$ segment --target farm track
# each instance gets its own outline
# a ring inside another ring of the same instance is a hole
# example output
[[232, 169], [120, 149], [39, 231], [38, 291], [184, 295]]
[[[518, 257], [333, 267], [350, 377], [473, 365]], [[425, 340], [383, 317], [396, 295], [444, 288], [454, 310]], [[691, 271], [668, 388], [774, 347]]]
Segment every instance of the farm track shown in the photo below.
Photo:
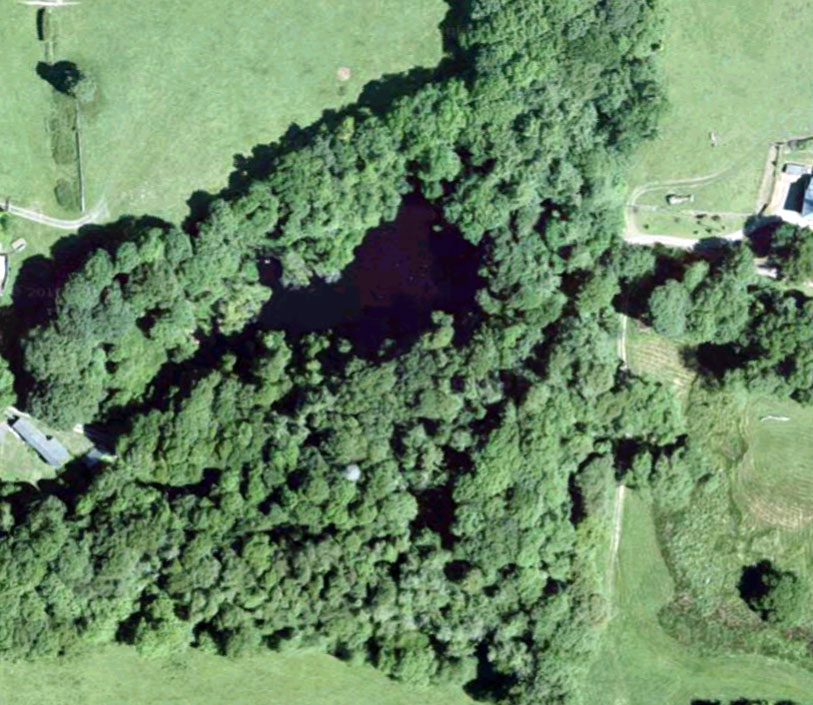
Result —
[[93, 209], [77, 219], [70, 220], [54, 218], [34, 210], [24, 208], [14, 205], [9, 202], [3, 210], [10, 214], [42, 225], [68, 231], [74, 231], [86, 225], [92, 224], [97, 222], [108, 214], [106, 203], [102, 199]]
[[625, 485], [619, 484], [616, 489], [614, 498], [611, 535], [609, 565], [607, 574], [608, 586], [608, 601], [611, 606], [614, 600], [615, 579], [615, 575], [622, 532], [624, 511], [624, 505], [626, 494], [626, 489]]

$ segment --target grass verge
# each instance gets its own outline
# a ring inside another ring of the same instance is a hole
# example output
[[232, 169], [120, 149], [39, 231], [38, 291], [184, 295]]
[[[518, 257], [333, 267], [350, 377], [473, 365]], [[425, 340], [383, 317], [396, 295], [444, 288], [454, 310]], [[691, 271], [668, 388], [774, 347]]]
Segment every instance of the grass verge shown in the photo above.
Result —
[[116, 646], [100, 649], [81, 656], [56, 662], [48, 661], [12, 664], [0, 662], [0, 681], [3, 685], [3, 705], [210, 705], [461, 705], [472, 702], [458, 688], [417, 689], [391, 681], [370, 667], [350, 666], [328, 656], [310, 653], [268, 654], [234, 660], [193, 651], [168, 659], [142, 659], [129, 647]]

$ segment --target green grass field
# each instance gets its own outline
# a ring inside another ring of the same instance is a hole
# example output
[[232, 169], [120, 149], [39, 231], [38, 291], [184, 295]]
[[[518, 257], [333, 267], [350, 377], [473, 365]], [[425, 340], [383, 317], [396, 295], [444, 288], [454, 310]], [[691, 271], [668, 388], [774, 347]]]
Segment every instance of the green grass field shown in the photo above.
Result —
[[55, 206], [54, 193], [56, 170], [50, 151], [45, 124], [51, 109], [51, 89], [35, 72], [36, 64], [43, 59], [42, 49], [37, 41], [34, 9], [14, 2], [4, 4], [3, 21], [0, 25], [0, 41], [4, 50], [0, 53], [0, 74], [3, 78], [3, 96], [0, 104], [0, 199], [11, 197], [33, 207], [50, 208]]
[[803, 407], [796, 403], [765, 398], [756, 400], [749, 404], [744, 423], [744, 431], [748, 441], [749, 450], [742, 464], [735, 483], [738, 500], [765, 525], [795, 528], [806, 526], [813, 518], [813, 409]]
[[725, 235], [743, 227], [745, 216], [707, 216], [699, 217], [683, 212], [680, 207], [669, 208], [665, 206], [662, 210], [650, 211], [641, 209], [634, 213], [635, 221], [640, 231], [644, 234], [651, 234], [677, 236], [691, 239], [708, 238]]
[[[54, 59], [70, 59], [94, 77], [98, 85], [97, 98], [83, 113], [83, 146], [88, 208], [105, 198], [111, 216], [151, 214], [178, 222], [187, 214], [186, 200], [197, 190], [217, 191], [225, 186], [236, 154], [249, 155], [253, 146], [274, 141], [294, 122], [305, 127], [325, 111], [354, 101], [366, 83], [387, 74], [402, 72], [414, 66], [434, 67], [443, 55], [439, 25], [449, 7], [441, 0], [413, 0], [407, 9], [395, 0], [317, 0], [313, 2], [246, 0], [233, 4], [210, 0], [164, 0], [152, 3], [141, 0], [85, 0], [80, 5], [52, 11], [57, 18]], [[36, 9], [9, 2], [0, 31], [4, 50], [0, 56], [0, 72], [7, 87], [0, 105], [0, 196], [56, 217], [76, 217], [57, 203], [53, 189], [72, 167], [56, 164], [46, 121], [54, 115], [54, 91], [35, 72], [36, 65], [46, 57], [46, 46], [37, 40]], [[67, 233], [10, 217], [0, 236], [3, 248], [22, 236], [29, 248], [12, 258], [12, 280], [26, 258], [39, 254], [50, 256], [51, 245]], [[340, 66], [349, 68], [352, 76], [344, 82], [336, 75]]]
[[[213, 0], [145, 2], [141, 0], [87, 0], [80, 6], [61, 10], [60, 51], [97, 78], [99, 104], [83, 122], [88, 205], [105, 196], [112, 215], [148, 213], [178, 221], [185, 213], [185, 201], [195, 190], [217, 191], [225, 185], [235, 154], [248, 154], [253, 146], [274, 141], [294, 122], [304, 126], [318, 118], [323, 110], [353, 102], [369, 80], [417, 66], [434, 67], [441, 59], [440, 23], [449, 7], [441, 0], [413, 0], [407, 6], [397, 0], [275, 0], [243, 0], [237, 4]], [[351, 78], [343, 83], [336, 75], [340, 66], [351, 69]]]
[[[668, 32], [661, 61], [671, 108], [662, 124], [660, 137], [642, 148], [632, 166], [630, 180], [633, 187], [662, 182], [717, 176], [706, 184], [662, 188], [642, 195], [639, 204], [665, 205], [664, 196], [671, 191], [695, 193], [694, 210], [750, 212], [755, 208], [761, 178], [772, 141], [813, 134], [813, 115], [808, 107], [813, 101], [813, 87], [805, 61], [800, 61], [794, 47], [806, 45], [813, 16], [813, 5], [795, 0], [714, 0], [670, 0], [668, 7]], [[718, 146], [711, 147], [711, 131], [718, 134]]]
[[333, 658], [318, 654], [269, 654], [235, 660], [194, 652], [166, 660], [144, 660], [128, 647], [108, 647], [80, 657], [61, 661], [11, 664], [0, 662], [0, 679], [3, 705], [189, 705], [357, 705], [367, 703], [378, 705], [464, 705], [472, 702], [458, 688], [415, 689], [389, 680], [372, 668], [364, 666], [348, 666]]
[[754, 656], [709, 657], [695, 653], [668, 636], [659, 625], [656, 613], [673, 597], [674, 585], [661, 554], [649, 505], [634, 493], [628, 493], [619, 555], [614, 615], [603, 636], [602, 647], [585, 683], [584, 702], [596, 705], [689, 705], [694, 698], [767, 698], [773, 700], [792, 699], [801, 705], [810, 705], [813, 701], [813, 673], [770, 659]]

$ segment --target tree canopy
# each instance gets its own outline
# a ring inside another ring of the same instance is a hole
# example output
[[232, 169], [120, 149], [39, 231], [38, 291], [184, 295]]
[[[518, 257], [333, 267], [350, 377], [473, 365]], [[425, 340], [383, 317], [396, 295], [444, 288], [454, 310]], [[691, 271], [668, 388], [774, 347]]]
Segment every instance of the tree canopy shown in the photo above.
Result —
[[[659, 41], [660, 17], [651, 0], [454, 1], [445, 30], [451, 55], [430, 79], [382, 107], [354, 106], [263, 150], [263, 164], [249, 164], [188, 230], [146, 223], [94, 251], [62, 287], [49, 320], [29, 332], [21, 349], [28, 409], [58, 426], [95, 422], [118, 429], [117, 461], [31, 499], [8, 492], [2, 502], [0, 652], [19, 657], [65, 653], [91, 641], [120, 640], [152, 653], [191, 646], [234, 656], [259, 648], [319, 647], [348, 660], [368, 661], [394, 677], [417, 683], [455, 681], [478, 697], [509, 703], [578, 703], [577, 692], [604, 610], [596, 539], [616, 474], [648, 482], [681, 475], [682, 409], [668, 389], [622, 372], [615, 351], [618, 320], [612, 304], [630, 270], [619, 263], [620, 175], [624, 158], [639, 141], [653, 134], [663, 102], [650, 56]], [[413, 338], [363, 355], [334, 330], [301, 334], [263, 328], [255, 319], [271, 292], [259, 283], [257, 258], [278, 260], [287, 287], [340, 278], [369, 229], [393, 219], [406, 193], [420, 192], [478, 252], [481, 284], [466, 311], [431, 311], [430, 325]], [[739, 286], [743, 264], [734, 256], [709, 285], [692, 273], [679, 305], [665, 292], [653, 315], [677, 335], [676, 315], [698, 340], [718, 332], [732, 339], [743, 326], [741, 309], [717, 310]]]

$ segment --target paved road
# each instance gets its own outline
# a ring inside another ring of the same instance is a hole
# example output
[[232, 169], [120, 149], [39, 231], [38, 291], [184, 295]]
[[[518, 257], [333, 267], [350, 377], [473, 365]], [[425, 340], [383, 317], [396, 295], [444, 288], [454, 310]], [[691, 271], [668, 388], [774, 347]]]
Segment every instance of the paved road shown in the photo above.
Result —
[[58, 229], [70, 231], [75, 231], [83, 226], [97, 222], [108, 214], [106, 203], [102, 200], [91, 210], [79, 218], [71, 220], [60, 219], [51, 217], [36, 211], [24, 208], [8, 203], [5, 211], [12, 215], [20, 217], [33, 222]]

